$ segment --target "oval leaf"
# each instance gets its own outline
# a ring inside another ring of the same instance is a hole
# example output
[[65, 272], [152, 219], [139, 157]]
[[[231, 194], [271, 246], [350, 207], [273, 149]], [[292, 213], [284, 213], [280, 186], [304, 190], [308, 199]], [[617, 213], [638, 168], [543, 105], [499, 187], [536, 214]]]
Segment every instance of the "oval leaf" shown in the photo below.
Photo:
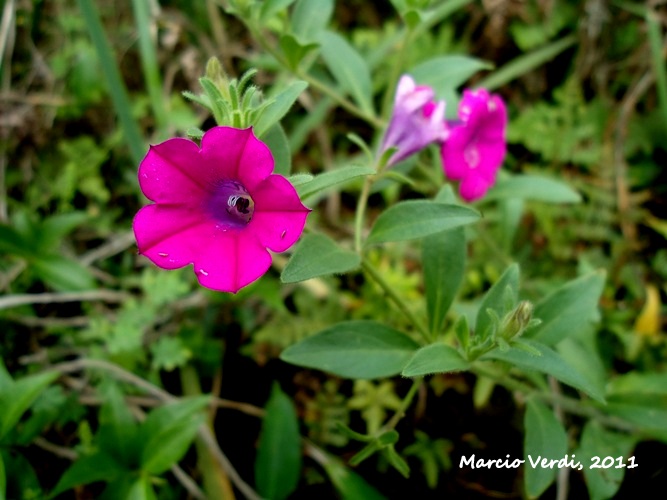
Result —
[[293, 283], [320, 276], [338, 273], [343, 273], [359, 267], [361, 260], [357, 253], [340, 248], [336, 242], [322, 234], [310, 234], [305, 236], [296, 248], [281, 275], [281, 281], [285, 283]]
[[299, 96], [307, 87], [308, 83], [304, 81], [298, 80], [293, 82], [281, 92], [275, 96], [270, 104], [264, 110], [258, 120], [253, 127], [254, 132], [257, 137], [261, 138], [277, 123], [282, 119], [292, 106]]
[[266, 412], [263, 420], [255, 468], [258, 492], [265, 498], [281, 500], [290, 495], [297, 486], [301, 469], [301, 443], [296, 412], [291, 400], [281, 391], [278, 384], [274, 384], [271, 395], [266, 407]]
[[425, 375], [433, 373], [441, 373], [464, 370], [469, 368], [469, 364], [456, 349], [441, 343], [437, 343], [424, 347], [415, 353], [413, 357], [403, 371], [402, 375], [408, 377]]
[[209, 397], [201, 396], [181, 400], [171, 403], [152, 411], [141, 425], [140, 432], [140, 439], [142, 450], [140, 461], [142, 470], [152, 474], [161, 474], [181, 459], [188, 449], [196, 434], [199, 427], [205, 420], [205, 416], [202, 411], [209, 401]]
[[581, 196], [567, 184], [561, 181], [545, 177], [530, 175], [518, 175], [501, 180], [488, 192], [484, 199], [485, 202], [492, 200], [505, 199], [518, 199], [533, 200], [548, 203], [581, 203]]
[[11, 430], [12, 430], [19, 421], [21, 417], [37, 398], [41, 392], [55, 380], [59, 377], [59, 373], [54, 371], [50, 371], [26, 376], [13, 382], [8, 382], [0, 395], [0, 435], [0, 439]]
[[599, 320], [598, 303], [603, 290], [605, 279], [605, 272], [595, 272], [570, 281], [543, 299], [535, 305], [533, 316], [541, 320], [541, 324], [528, 333], [529, 337], [549, 345], [556, 344], [564, 338], [577, 333], [588, 328], [591, 323]]
[[439, 332], [445, 317], [457, 293], [464, 275], [466, 256], [466, 242], [463, 227], [450, 230], [426, 237], [422, 243], [422, 256], [424, 283], [426, 295], [430, 331], [434, 333]]
[[375, 488], [370, 485], [360, 476], [348, 468], [336, 459], [327, 457], [327, 461], [322, 464], [334, 486], [341, 496], [342, 499], [349, 500], [363, 499], [364, 500], [383, 500], [386, 498], [378, 492]]
[[327, 26], [333, 13], [334, 7], [334, 0], [298, 0], [295, 5], [291, 18], [291, 25], [293, 32], [300, 40], [308, 42], [314, 41]]
[[525, 431], [524, 457], [525, 461], [524, 471], [525, 477], [526, 492], [530, 498], [537, 498], [549, 487], [556, 477], [557, 468], [541, 467], [532, 467], [531, 463], [539, 458], [558, 459], [566, 455], [568, 438], [563, 426], [554, 415], [553, 411], [542, 403], [530, 398], [527, 402], [524, 421]]
[[340, 86], [350, 95], [363, 111], [371, 115], [375, 115], [372, 103], [372, 89], [370, 71], [367, 63], [353, 46], [342, 37], [334, 32], [323, 31], [318, 38], [321, 45], [321, 53], [325, 63]]
[[[628, 435], [610, 431], [602, 427], [599, 423], [592, 419], [585, 426], [582, 433], [580, 447], [577, 452], [577, 460], [583, 464], [589, 465], [593, 464], [592, 458], [596, 456], [602, 459], [606, 457], [628, 457], [635, 445], [636, 438]], [[599, 499], [612, 498], [618, 490], [623, 480], [626, 468], [616, 468], [617, 462], [611, 468], [596, 468], [584, 467], [584, 475], [590, 498]], [[630, 464], [624, 460], [623, 464]]]
[[564, 383], [581, 390], [598, 401], [604, 402], [603, 391], [590, 382], [568, 363], [557, 353], [546, 345], [527, 340], [522, 340], [523, 343], [528, 344], [531, 348], [540, 352], [542, 356], [537, 356], [520, 349], [511, 348], [504, 352], [497, 349], [483, 356], [483, 359], [493, 359], [503, 361], [522, 369], [531, 370], [544, 373], [552, 376]]
[[418, 344], [401, 332], [373, 321], [351, 321], [337, 324], [302, 341], [284, 350], [281, 355], [281, 360], [301, 366], [318, 369], [343, 377], [357, 379], [367, 379], [389, 377], [400, 373], [405, 365], [418, 347]]
[[367, 240], [367, 244], [373, 244], [394, 241], [400, 241], [420, 238], [474, 222], [479, 218], [479, 213], [469, 208], [457, 205], [439, 203], [427, 200], [408, 200], [392, 206], [383, 212], [376, 221]]
[[263, 140], [269, 148], [274, 159], [274, 174], [289, 176], [291, 169], [291, 153], [287, 137], [280, 123], [276, 123], [273, 127], [270, 128], [264, 136]]

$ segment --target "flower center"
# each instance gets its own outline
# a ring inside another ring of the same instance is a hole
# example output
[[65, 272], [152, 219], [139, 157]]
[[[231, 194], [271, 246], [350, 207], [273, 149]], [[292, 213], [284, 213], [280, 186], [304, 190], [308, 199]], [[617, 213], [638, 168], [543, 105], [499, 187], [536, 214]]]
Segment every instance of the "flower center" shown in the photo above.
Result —
[[222, 181], [218, 186], [209, 202], [209, 207], [215, 219], [230, 228], [239, 229], [244, 227], [251, 221], [254, 211], [254, 202], [243, 185], [236, 181]]

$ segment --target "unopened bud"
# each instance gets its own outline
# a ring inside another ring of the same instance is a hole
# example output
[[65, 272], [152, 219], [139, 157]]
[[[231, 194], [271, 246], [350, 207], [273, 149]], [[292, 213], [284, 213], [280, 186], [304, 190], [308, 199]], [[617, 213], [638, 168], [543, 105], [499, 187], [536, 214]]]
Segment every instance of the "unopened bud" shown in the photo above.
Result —
[[533, 306], [529, 301], [521, 301], [517, 306], [504, 317], [501, 323], [499, 334], [499, 336], [507, 340], [508, 340], [521, 335], [526, 328], [535, 324], [532, 320]]

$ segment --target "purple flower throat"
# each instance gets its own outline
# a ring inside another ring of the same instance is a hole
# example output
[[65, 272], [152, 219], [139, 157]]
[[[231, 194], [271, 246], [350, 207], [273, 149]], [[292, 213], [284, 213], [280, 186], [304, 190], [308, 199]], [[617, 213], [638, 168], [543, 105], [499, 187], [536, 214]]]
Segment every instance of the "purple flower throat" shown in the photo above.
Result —
[[232, 229], [241, 229], [247, 225], [251, 220], [254, 213], [254, 202], [245, 188], [240, 182], [228, 180], [219, 183], [208, 203], [208, 209], [215, 220]]

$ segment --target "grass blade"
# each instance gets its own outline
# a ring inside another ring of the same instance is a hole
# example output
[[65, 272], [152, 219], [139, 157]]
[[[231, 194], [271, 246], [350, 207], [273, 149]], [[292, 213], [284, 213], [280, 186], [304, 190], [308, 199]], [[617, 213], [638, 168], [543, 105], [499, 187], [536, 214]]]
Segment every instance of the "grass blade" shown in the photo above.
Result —
[[146, 149], [141, 132], [136, 121], [132, 115], [130, 101], [112, 52], [109, 42], [104, 33], [97, 9], [92, 0], [78, 0], [79, 7], [96, 50], [100, 59], [103, 75], [108, 84], [111, 98], [116, 111], [134, 162], [139, 165], [145, 154]]
[[166, 134], [167, 116], [167, 112], [164, 105], [165, 101], [162, 92], [162, 87], [159, 69], [155, 47], [149, 30], [152, 21], [149, 14], [148, 0], [132, 0], [137, 29], [139, 37], [139, 47], [143, 73], [157, 128], [160, 136]]

